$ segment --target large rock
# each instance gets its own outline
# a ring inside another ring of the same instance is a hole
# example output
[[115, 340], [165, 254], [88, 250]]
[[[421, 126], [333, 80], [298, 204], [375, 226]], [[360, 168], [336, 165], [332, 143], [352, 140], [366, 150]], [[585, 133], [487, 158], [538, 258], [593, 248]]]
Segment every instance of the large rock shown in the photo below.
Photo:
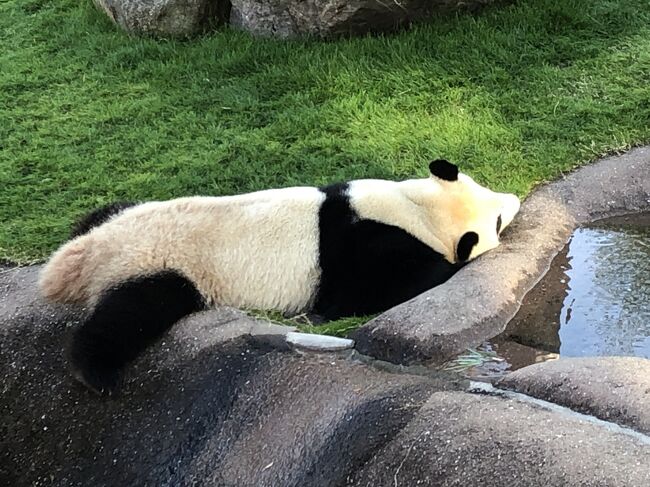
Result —
[[226, 0], [94, 0], [95, 4], [100, 8], [118, 25], [130, 33], [137, 34], [147, 34], [165, 37], [185, 37], [199, 33], [211, 24], [226, 20], [230, 9], [230, 2]]
[[334, 355], [302, 354], [291, 350], [282, 335], [292, 329], [255, 320], [236, 310], [224, 308], [193, 315], [178, 325], [125, 372], [125, 383], [115, 398], [98, 397], [74, 381], [67, 371], [62, 353], [68, 330], [81, 316], [74, 310], [49, 306], [37, 296], [36, 283], [39, 267], [0, 270], [0, 481], [0, 485], [108, 486], [113, 485], [225, 485], [294, 486], [339, 483], [377, 447], [381, 446], [404, 426], [431, 392], [454, 385], [424, 377], [388, 374]]
[[632, 357], [597, 357], [595, 358], [569, 358], [532, 365], [508, 374], [499, 382], [499, 386], [559, 404], [580, 412], [635, 429], [650, 436], [650, 360]]
[[231, 24], [259, 36], [271, 36], [285, 38], [305, 36], [326, 37], [335, 37], [344, 35], [391, 31], [408, 24], [428, 18], [433, 12], [475, 7], [494, 2], [492, 0], [323, 0], [232, 0]]
[[567, 410], [551, 410], [517, 399], [476, 395], [458, 391], [466, 386], [430, 372], [425, 376], [400, 373], [408, 370], [367, 360], [368, 364], [355, 362], [340, 355], [292, 351], [282, 335], [290, 329], [254, 320], [237, 310], [223, 308], [189, 316], [127, 369], [124, 387], [113, 398], [99, 397], [75, 382], [66, 371], [61, 351], [70, 325], [81, 317], [75, 310], [51, 307], [38, 298], [35, 283], [39, 268], [0, 269], [0, 485], [105, 486], [123, 485], [300, 486], [488, 485], [498, 487], [523, 485], [650, 486], [650, 440], [642, 434], [631, 435], [588, 420]]
[[650, 445], [647, 438], [613, 432], [605, 427], [587, 422], [569, 413], [548, 410], [519, 400], [485, 396], [476, 396], [459, 392], [441, 392], [433, 394], [404, 429], [349, 479], [349, 484], [360, 487], [395, 486], [485, 486], [498, 487], [535, 486], [558, 487], [562, 486], [639, 487], [650, 485]]

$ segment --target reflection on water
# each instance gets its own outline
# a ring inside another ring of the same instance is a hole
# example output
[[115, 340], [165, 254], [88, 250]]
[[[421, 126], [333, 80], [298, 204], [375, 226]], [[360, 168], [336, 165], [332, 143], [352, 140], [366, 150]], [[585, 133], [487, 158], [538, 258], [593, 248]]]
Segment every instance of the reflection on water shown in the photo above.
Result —
[[544, 360], [562, 357], [617, 355], [636, 356], [650, 358], [650, 212], [605, 220], [575, 231], [569, 243], [553, 262], [550, 270], [533, 290], [525, 297], [520, 310], [503, 334], [480, 347], [478, 351], [486, 355], [485, 363], [468, 370], [466, 375], [488, 377]]
[[565, 356], [629, 355], [650, 358], [650, 226], [633, 226], [620, 224], [578, 229], [570, 242], [569, 253], [571, 268], [567, 270], [569, 285], [559, 319], [560, 355]]

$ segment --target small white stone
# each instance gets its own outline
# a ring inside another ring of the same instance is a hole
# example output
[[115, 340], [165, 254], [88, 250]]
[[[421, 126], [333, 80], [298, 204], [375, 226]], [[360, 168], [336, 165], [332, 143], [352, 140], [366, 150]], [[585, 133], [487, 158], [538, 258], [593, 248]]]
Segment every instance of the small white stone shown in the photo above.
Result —
[[297, 347], [298, 347], [310, 350], [323, 351], [337, 351], [352, 348], [354, 345], [354, 341], [350, 339], [341, 338], [330, 336], [305, 333], [295, 332], [289, 332], [286, 336], [287, 342]]

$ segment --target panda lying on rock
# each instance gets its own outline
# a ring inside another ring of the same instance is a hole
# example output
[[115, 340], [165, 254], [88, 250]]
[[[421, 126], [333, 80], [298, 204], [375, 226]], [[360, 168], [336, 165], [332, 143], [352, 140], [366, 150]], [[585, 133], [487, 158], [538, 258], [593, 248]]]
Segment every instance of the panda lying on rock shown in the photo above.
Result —
[[499, 235], [520, 209], [516, 195], [497, 193], [481, 186], [444, 159], [430, 162], [431, 177], [401, 181], [359, 180], [322, 187], [298, 187], [262, 191], [235, 196], [182, 198], [169, 201], [112, 205], [93, 212], [76, 226], [72, 239], [54, 253], [42, 271], [39, 284], [42, 294], [51, 301], [87, 306], [91, 310], [87, 319], [73, 334], [68, 354], [75, 377], [96, 392], [111, 393], [117, 385], [121, 368], [181, 318], [205, 307], [220, 305], [295, 313], [310, 311], [328, 319], [381, 312], [447, 280], [468, 261], [498, 245]]

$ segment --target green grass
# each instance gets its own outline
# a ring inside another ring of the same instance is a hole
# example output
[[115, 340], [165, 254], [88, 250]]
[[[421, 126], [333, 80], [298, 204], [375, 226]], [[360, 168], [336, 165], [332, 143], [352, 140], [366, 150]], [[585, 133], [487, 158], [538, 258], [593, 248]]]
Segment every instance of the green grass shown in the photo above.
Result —
[[492, 187], [525, 195], [534, 185], [603, 154], [650, 141], [650, 10], [647, 0], [528, 0], [472, 16], [449, 17], [400, 35], [325, 43], [262, 41], [226, 29], [190, 42], [134, 39], [116, 30], [87, 0], [0, 0], [0, 258], [20, 262], [42, 259], [65, 239], [71, 222], [88, 209], [117, 199], [144, 200], [194, 194], [228, 194], [276, 186], [303, 184], [316, 185], [337, 180], [365, 177], [401, 178], [426, 174], [426, 160], [440, 156], [461, 163], [466, 172]]
[[252, 316], [278, 324], [296, 327], [300, 331], [308, 333], [317, 333], [341, 337], [345, 337], [352, 331], [368, 321], [377, 315], [357, 317], [349, 317], [321, 324], [315, 324], [311, 322], [309, 317], [305, 314], [287, 317], [278, 312], [253, 310], [248, 313]]
[[[650, 11], [648, 0], [524, 0], [509, 6], [489, 9], [477, 16], [450, 16], [400, 35], [323, 43], [258, 40], [226, 29], [190, 42], [134, 39], [116, 30], [87, 0], [0, 0], [0, 258], [23, 263], [42, 259], [66, 238], [71, 222], [88, 209], [116, 200], [162, 199], [191, 194], [228, 194], [284, 185], [317, 184], [362, 177], [402, 178], [426, 174], [426, 161], [441, 156], [460, 163], [465, 171], [492, 188], [525, 195], [534, 185], [602, 155], [650, 141]], [[303, 324], [302, 329], [342, 335], [364, 320], [357, 318], [314, 328]]]

